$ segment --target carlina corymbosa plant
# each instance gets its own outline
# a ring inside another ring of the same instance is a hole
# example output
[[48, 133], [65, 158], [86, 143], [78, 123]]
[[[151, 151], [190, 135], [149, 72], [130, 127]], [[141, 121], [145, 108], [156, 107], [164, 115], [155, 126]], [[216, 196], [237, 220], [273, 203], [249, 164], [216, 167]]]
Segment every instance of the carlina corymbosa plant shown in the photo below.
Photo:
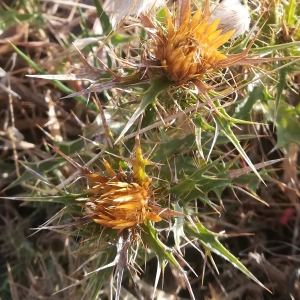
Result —
[[[296, 60], [293, 56], [274, 56], [279, 48], [266, 49], [259, 40], [261, 29], [254, 34], [236, 37], [235, 30], [221, 31], [219, 18], [212, 20], [213, 11], [208, 0], [197, 7], [188, 1], [181, 0], [160, 9], [154, 9], [154, 2], [147, 1], [147, 11], [142, 12], [136, 7], [141, 17], [127, 28], [120, 24], [116, 30], [111, 30], [111, 24], [105, 25], [108, 19], [99, 2], [97, 8], [104, 29], [101, 44], [101, 53], [107, 51], [106, 61], [95, 59], [95, 67], [84, 57], [85, 47], [78, 49], [81, 68], [75, 68], [68, 74], [48, 75], [14, 45], [15, 50], [34, 68], [42, 74], [31, 77], [53, 80], [54, 84], [69, 95], [63, 98], [73, 97], [81, 102], [86, 100], [83, 95], [91, 94], [93, 102], [86, 104], [99, 115], [94, 123], [83, 126], [83, 137], [75, 141], [62, 142], [47, 134], [53, 146], [44, 145], [50, 153], [55, 154], [50, 165], [48, 160], [38, 163], [22, 162], [25, 172], [16, 182], [37, 180], [33, 190], [38, 194], [13, 198], [28, 201], [60, 202], [64, 208], [39, 229], [51, 229], [74, 236], [80, 240], [74, 252], [82, 262], [74, 274], [80, 270], [85, 275], [75, 282], [84, 286], [83, 296], [99, 300], [100, 291], [106, 283], [110, 283], [109, 293], [111, 298], [120, 299], [123, 275], [128, 271], [133, 281], [144, 272], [143, 266], [149, 257], [156, 256], [158, 261], [152, 298], [156, 298], [156, 290], [167, 263], [181, 279], [181, 287], [189, 291], [191, 299], [198, 299], [194, 295], [189, 277], [195, 271], [184, 259], [184, 247], [194, 247], [209, 265], [216, 266], [211, 253], [221, 256], [263, 288], [263, 284], [235, 257], [217, 240], [227, 234], [212, 232], [210, 225], [200, 221], [204, 213], [201, 208], [219, 215], [225, 210], [222, 195], [230, 190], [234, 196], [238, 190], [263, 202], [255, 192], [260, 180], [269, 180], [269, 176], [264, 168], [276, 161], [253, 164], [240, 142], [253, 137], [238, 134], [239, 126], [258, 125], [249, 118], [238, 118], [233, 113], [239, 92], [291, 64], [281, 61]], [[85, 80], [92, 84], [73, 94], [59, 80]], [[61, 183], [57, 178], [57, 170], [64, 167], [67, 161], [74, 170]], [[122, 30], [130, 30], [135, 27], [140, 37], [124, 36]], [[137, 6], [142, 7], [140, 1], [125, 1]], [[52, 225], [54, 221], [60, 221], [60, 225]], [[74, 221], [70, 223], [67, 216], [71, 216]], [[98, 135], [101, 140], [92, 140]], [[92, 47], [88, 47], [88, 57]], [[87, 163], [79, 163], [79, 158]], [[205, 260], [209, 256], [211, 264]]]
[[[120, 166], [118, 171], [114, 171], [108, 162], [104, 158], [103, 163], [108, 176], [92, 172], [87, 168], [82, 166], [56, 148], [52, 148], [73, 165], [80, 173], [80, 175], [87, 179], [88, 187], [85, 191], [87, 196], [80, 198], [75, 199], [84, 203], [80, 205], [84, 208], [85, 215], [104, 228], [110, 228], [118, 231], [117, 246], [117, 254], [113, 264], [115, 270], [117, 281], [116, 298], [118, 299], [120, 294], [122, 275], [125, 268], [131, 264], [134, 269], [134, 261], [133, 257], [129, 256], [129, 247], [135, 248], [142, 240], [145, 245], [151, 244], [151, 240], [156, 238], [150, 230], [154, 230], [150, 222], [159, 222], [163, 219], [168, 220], [175, 216], [185, 217], [183, 213], [177, 212], [168, 208], [161, 207], [155, 200], [155, 196], [151, 186], [152, 179], [148, 177], [144, 167], [152, 163], [143, 157], [138, 135], [135, 140], [135, 157], [130, 159], [123, 158], [123, 162], [131, 167], [127, 173]], [[190, 285], [185, 273], [170, 252], [170, 256], [174, 265], [185, 279], [187, 286]], [[168, 251], [167, 248], [162, 248], [161, 251]], [[162, 247], [157, 239], [157, 246]], [[112, 284], [115, 277], [112, 277]], [[109, 266], [104, 266], [97, 271], [103, 268]], [[148, 237], [145, 232], [150, 235]]]

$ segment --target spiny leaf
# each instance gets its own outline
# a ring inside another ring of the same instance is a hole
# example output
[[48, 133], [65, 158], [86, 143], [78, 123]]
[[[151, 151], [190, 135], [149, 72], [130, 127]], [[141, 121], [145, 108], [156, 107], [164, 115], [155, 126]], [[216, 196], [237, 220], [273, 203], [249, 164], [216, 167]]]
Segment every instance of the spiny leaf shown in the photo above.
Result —
[[[47, 74], [46, 71], [41, 68], [34, 62], [25, 54], [19, 49], [14, 45], [11, 43], [10, 43], [13, 48], [27, 63], [37, 71], [41, 73], [46, 75]], [[52, 80], [53, 84], [59, 89], [65, 93], [68, 94], [73, 93], [74, 91], [70, 89], [60, 82], [61, 81], [56, 80]], [[76, 97], [77, 100], [85, 104], [87, 102], [85, 98], [81, 97]], [[90, 104], [89, 107], [94, 109], [95, 107], [95, 106]]]
[[197, 230], [193, 227], [189, 225], [186, 225], [185, 228], [186, 231], [189, 236], [198, 238], [201, 243], [205, 248], [222, 257], [228, 261], [251, 279], [262, 287], [270, 292], [244, 265], [233, 255], [218, 241], [217, 234], [214, 233], [205, 228], [201, 223], [196, 223]]
[[[300, 45], [300, 41], [297, 41], [288, 43], [280, 44], [256, 48], [251, 49], [251, 51], [249, 52], [262, 55], [267, 55], [272, 53], [276, 51], [287, 49], [291, 49], [293, 47], [299, 47]], [[288, 59], [287, 57], [286, 59]]]
[[[278, 71], [278, 82], [276, 86], [276, 88], [277, 88], [275, 101], [276, 105], [274, 119], [276, 121], [278, 111], [281, 97], [284, 90], [287, 86], [287, 81], [286, 77], [287, 73], [287, 68], [283, 68]], [[281, 65], [280, 62], [279, 64]]]
[[[22, 163], [35, 172], [36, 172], [42, 175], [46, 172], [49, 172], [54, 170], [59, 166], [63, 164], [64, 162], [63, 158], [61, 158], [57, 157], [56, 159], [52, 158], [47, 160], [41, 161], [37, 163], [32, 163], [24, 162]], [[12, 188], [26, 181], [32, 180], [35, 177], [32, 172], [25, 171], [25, 172], [8, 186], [2, 191], [7, 190]]]
[[[101, 288], [105, 283], [109, 282], [109, 277], [110, 279], [113, 269], [113, 267], [110, 267], [102, 269], [99, 272], [91, 274], [89, 277], [88, 284], [86, 288], [85, 287], [86, 292], [91, 291], [92, 293], [90, 299], [93, 300], [99, 299], [99, 292]], [[116, 249], [112, 248], [108, 250], [110, 251], [106, 251], [99, 254], [99, 259], [97, 264], [99, 267], [103, 266], [109, 262], [113, 260], [116, 255]]]
[[154, 79], [151, 83], [151, 85], [149, 89], [143, 94], [142, 99], [140, 104], [122, 131], [115, 143], [116, 144], [118, 143], [130, 128], [137, 119], [145, 110], [150, 104], [155, 102], [158, 95], [162, 92], [167, 90], [167, 89], [171, 84], [170, 80], [158, 78], [160, 79]]
[[280, 103], [278, 108], [276, 121], [274, 118], [276, 106], [274, 101], [269, 101], [264, 105], [265, 115], [266, 119], [276, 123], [277, 135], [277, 140], [276, 149], [283, 147], [288, 150], [290, 143], [294, 142], [300, 145], [300, 134], [299, 136], [300, 127], [298, 119], [299, 119], [300, 105], [293, 107], [285, 103]]
[[174, 256], [171, 249], [164, 245], [157, 236], [158, 233], [148, 220], [147, 223], [148, 224], [144, 224], [140, 227], [142, 227], [141, 235], [143, 240], [145, 244], [148, 244], [155, 253], [161, 265], [163, 265], [164, 261], [166, 261], [172, 264], [181, 275], [184, 279], [189, 292], [192, 299], [195, 299], [186, 273], [182, 268]]
[[45, 202], [58, 203], [69, 204], [77, 202], [75, 200], [78, 198], [84, 196], [81, 194], [65, 194], [67, 195], [57, 196], [53, 196], [51, 195], [38, 197], [34, 196], [35, 197], [30, 196], [30, 197], [25, 196], [13, 197], [0, 197], [0, 199], [6, 199], [19, 201], [32, 202]]
[[[244, 168], [232, 170], [229, 170], [228, 173], [231, 179], [232, 178], [238, 178], [243, 175], [246, 174], [250, 173], [252, 169], [251, 167], [244, 167]], [[255, 170], [258, 170], [267, 166], [283, 161], [283, 159], [275, 159], [277, 160], [272, 160], [256, 164], [253, 166], [257, 169]]]
[[224, 119], [217, 115], [215, 115], [215, 118], [218, 123], [218, 124], [220, 127], [220, 131], [224, 133], [227, 137], [233, 144], [235, 147], [240, 153], [244, 159], [261, 181], [263, 182], [262, 178], [261, 177], [254, 166], [244, 150], [240, 144], [238, 140], [232, 130], [230, 126], [230, 123], [228, 122]]
[[266, 98], [265, 88], [263, 85], [253, 86], [253, 84], [249, 85], [247, 94], [245, 98], [236, 106], [235, 111], [235, 118], [240, 119], [247, 119], [251, 118], [251, 114], [250, 113], [254, 105], [258, 100], [262, 100]]

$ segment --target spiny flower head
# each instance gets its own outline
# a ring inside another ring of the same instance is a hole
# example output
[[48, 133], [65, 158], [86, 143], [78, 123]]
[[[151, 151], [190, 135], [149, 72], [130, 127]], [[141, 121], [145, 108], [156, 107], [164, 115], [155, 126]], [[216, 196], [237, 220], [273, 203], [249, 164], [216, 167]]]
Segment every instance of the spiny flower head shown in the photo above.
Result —
[[105, 159], [104, 162], [107, 172], [111, 175], [108, 177], [97, 174], [87, 174], [86, 177], [91, 180], [90, 187], [88, 190], [92, 195], [86, 199], [85, 207], [92, 217], [95, 222], [106, 227], [123, 230], [124, 229], [134, 227], [148, 219], [155, 222], [162, 221], [161, 217], [154, 213], [153, 213], [150, 205], [148, 205], [152, 193], [149, 189], [149, 185], [151, 182], [151, 178], [149, 178], [142, 184], [135, 182], [132, 174], [126, 174], [121, 168], [117, 174], [111, 167]]
[[143, 158], [140, 146], [136, 148], [136, 156], [132, 164], [132, 172], [126, 174], [120, 167], [119, 172], [115, 172], [105, 159], [104, 164], [109, 177], [103, 175], [91, 173], [85, 175], [89, 180], [90, 188], [86, 191], [91, 194], [86, 200], [85, 207], [88, 213], [90, 213], [95, 222], [105, 227], [122, 230], [128, 228], [133, 228], [147, 220], [157, 222], [163, 220], [157, 213], [162, 209], [149, 201], [153, 197], [153, 192], [148, 188], [152, 180], [148, 178], [145, 172], [145, 166], [150, 163]]
[[167, 8], [165, 9], [166, 15], [166, 31], [159, 26], [154, 34], [150, 32], [152, 40], [150, 45], [151, 51], [156, 59], [160, 61], [170, 80], [180, 84], [184, 83], [195, 78], [200, 79], [206, 74], [221, 67], [223, 61], [228, 57], [217, 49], [228, 41], [234, 33], [234, 30], [229, 31], [222, 35], [222, 30], [217, 30], [220, 19], [217, 19], [212, 22], [210, 21], [211, 13], [207, 4], [203, 12], [200, 7], [192, 17], [190, 8], [185, 15], [181, 24], [176, 29], [175, 22]]

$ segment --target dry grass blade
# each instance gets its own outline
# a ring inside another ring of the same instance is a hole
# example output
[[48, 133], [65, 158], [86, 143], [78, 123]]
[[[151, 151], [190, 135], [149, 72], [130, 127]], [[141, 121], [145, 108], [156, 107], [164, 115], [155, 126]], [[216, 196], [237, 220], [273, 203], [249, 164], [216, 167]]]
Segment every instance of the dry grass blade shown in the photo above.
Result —
[[[250, 167], [245, 167], [240, 169], [234, 170], [229, 170], [228, 172], [229, 176], [233, 179], [233, 178], [237, 178], [241, 176], [242, 175], [250, 173], [252, 170], [252, 168]], [[258, 170], [265, 167], [275, 164], [279, 162], [281, 162], [285, 159], [275, 159], [277, 160], [273, 160], [261, 163], [255, 164], [254, 167]]]

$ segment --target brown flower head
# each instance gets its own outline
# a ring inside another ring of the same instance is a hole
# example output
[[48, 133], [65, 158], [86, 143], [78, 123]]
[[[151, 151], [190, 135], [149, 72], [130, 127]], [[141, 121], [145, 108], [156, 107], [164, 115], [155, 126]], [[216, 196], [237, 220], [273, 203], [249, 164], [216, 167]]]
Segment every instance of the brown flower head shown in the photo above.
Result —
[[149, 185], [151, 182], [151, 178], [147, 178], [144, 182], [139, 181], [134, 175], [134, 172], [128, 175], [120, 168], [118, 173], [115, 172], [108, 163], [108, 162], [104, 160], [105, 167], [110, 176], [110, 177], [97, 174], [86, 174], [86, 176], [90, 181], [90, 188], [87, 190], [92, 194], [86, 201], [85, 207], [88, 213], [91, 213], [94, 221], [99, 224], [110, 228], [123, 230], [124, 229], [134, 227], [141, 223], [144, 223], [146, 219], [157, 222], [162, 220], [160, 216], [153, 212], [151, 207], [148, 203], [152, 193], [149, 189]]
[[120, 166], [119, 172], [115, 172], [106, 160], [104, 160], [104, 165], [109, 176], [92, 173], [86, 173], [85, 176], [89, 181], [89, 188], [87, 191], [90, 195], [85, 201], [84, 207], [95, 222], [106, 227], [121, 230], [129, 228], [135, 229], [135, 227], [148, 220], [155, 222], [159, 222], [164, 218], [168, 219], [176, 215], [183, 216], [182, 214], [172, 210], [158, 206], [153, 200], [154, 192], [148, 187], [153, 180], [147, 177], [145, 170], [145, 166], [151, 164], [151, 162], [143, 158], [139, 138], [136, 136], [135, 158], [129, 160], [132, 166], [132, 170], [128, 173], [124, 172]]
[[148, 177], [145, 171], [145, 166], [151, 164], [151, 162], [143, 158], [139, 138], [136, 136], [135, 159], [124, 159], [132, 165], [132, 169], [128, 174], [120, 167], [118, 172], [114, 171], [108, 162], [104, 159], [104, 165], [109, 176], [93, 173], [86, 167], [81, 166], [71, 158], [55, 147], [51, 146], [55, 151], [71, 163], [75, 168], [79, 170], [82, 175], [88, 179], [89, 185], [87, 191], [89, 197], [79, 198], [76, 200], [86, 202], [80, 206], [85, 207], [87, 214], [97, 223], [105, 227], [121, 230], [133, 228], [133, 232], [136, 226], [149, 220], [155, 222], [159, 222], [163, 218], [168, 219], [174, 216], [184, 216], [184, 214], [165, 208], [158, 206], [154, 200], [154, 192], [148, 187], [153, 180]]
[[191, 8], [187, 11], [181, 24], [176, 28], [174, 19], [167, 8], [165, 9], [166, 15], [166, 28], [156, 27], [156, 30], [149, 33], [151, 37], [150, 46], [151, 51], [156, 59], [160, 61], [162, 66], [166, 72], [169, 79], [179, 84], [184, 83], [195, 78], [200, 80], [206, 74], [223, 66], [223, 62], [228, 57], [217, 49], [228, 41], [234, 33], [234, 29], [222, 35], [222, 30], [217, 30], [220, 19], [210, 22], [211, 13], [207, 4], [203, 12], [200, 7], [192, 17], [191, 15]]

